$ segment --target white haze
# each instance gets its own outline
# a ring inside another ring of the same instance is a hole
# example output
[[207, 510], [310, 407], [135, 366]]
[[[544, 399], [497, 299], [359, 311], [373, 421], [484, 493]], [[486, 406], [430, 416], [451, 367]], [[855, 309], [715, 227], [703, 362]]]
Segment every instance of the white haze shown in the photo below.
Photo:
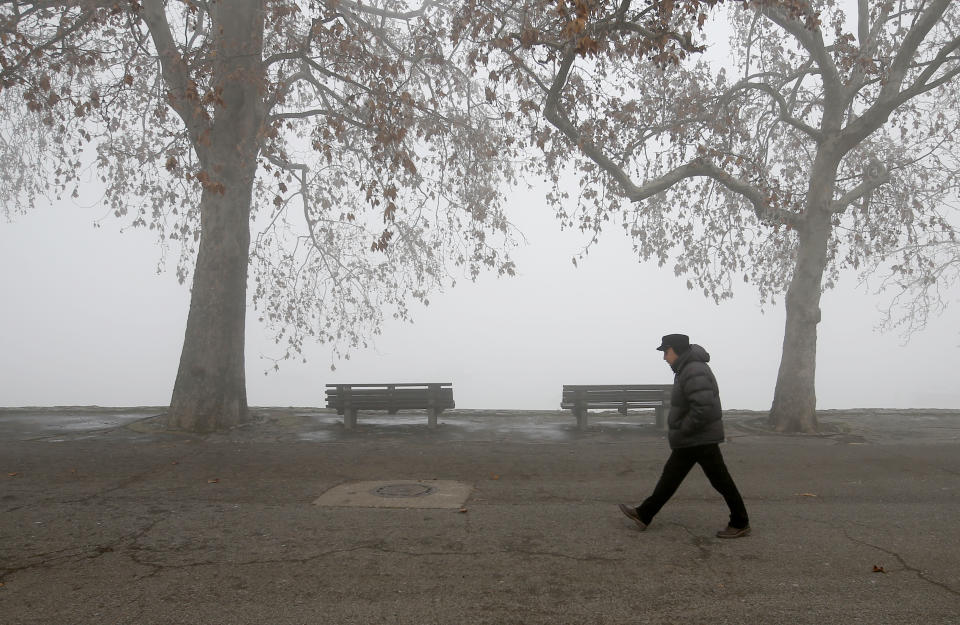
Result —
[[[760, 311], [754, 290], [742, 288], [735, 299], [718, 305], [691, 290], [666, 267], [638, 263], [625, 236], [613, 225], [578, 269], [569, 261], [584, 239], [578, 232], [561, 232], [537, 190], [517, 192], [510, 212], [530, 242], [515, 253], [521, 275], [510, 279], [484, 275], [474, 284], [462, 279], [456, 288], [433, 296], [429, 308], [413, 307], [415, 323], [388, 323], [373, 349], [355, 351], [332, 372], [329, 348], [309, 346], [306, 363], [284, 362], [279, 373], [263, 374], [281, 352], [250, 310], [246, 346], [248, 402], [255, 406], [321, 406], [325, 384], [339, 382], [453, 382], [458, 408], [558, 409], [562, 383], [668, 383], [672, 375], [655, 348], [662, 333], [683, 332], [709, 350], [727, 408], [767, 409], [771, 402], [780, 354], [784, 317], [782, 304]], [[139, 229], [120, 233], [121, 223], [109, 217], [93, 228], [103, 211], [62, 200], [0, 226], [0, 405], [164, 405], [170, 400], [189, 306], [189, 288], [179, 285], [172, 271], [156, 274], [160, 252], [151, 233]], [[960, 340], [954, 307], [905, 345], [898, 335], [875, 332], [883, 299], [857, 287], [855, 277], [846, 275], [839, 288], [824, 295], [819, 337], [817, 381], [818, 407], [960, 408], [956, 371], [960, 370]]]
[[[516, 193], [510, 213], [530, 243], [515, 253], [521, 275], [510, 279], [484, 275], [474, 284], [462, 279], [456, 288], [431, 296], [431, 307], [413, 307], [414, 324], [389, 323], [373, 349], [355, 351], [332, 372], [329, 348], [309, 345], [306, 364], [286, 361], [278, 373], [263, 374], [284, 351], [273, 343], [251, 309], [247, 319], [247, 400], [254, 406], [321, 406], [326, 383], [452, 381], [458, 408], [556, 409], [563, 383], [669, 383], [673, 376], [655, 348], [662, 333], [683, 332], [710, 351], [726, 408], [765, 409], [770, 407], [780, 357], [784, 320], [782, 302], [761, 313], [755, 291], [744, 286], [733, 300], [718, 305], [686, 287], [670, 268], [638, 263], [623, 232], [614, 224], [578, 269], [569, 260], [584, 242], [578, 232], [562, 232], [542, 200], [543, 190]], [[134, 229], [120, 235], [121, 221], [106, 218], [94, 229], [104, 210], [65, 201], [43, 206], [0, 227], [0, 406], [43, 405], [163, 405], [170, 401], [189, 307], [189, 288], [179, 285], [172, 270], [156, 275], [160, 252], [151, 233]], [[858, 287], [855, 276], [847, 275], [823, 297], [817, 361], [817, 395], [819, 408], [888, 407], [960, 408], [960, 334], [957, 321], [960, 288], [947, 295], [955, 304], [905, 345], [901, 336], [875, 332], [885, 298]], [[727, 58], [722, 23], [709, 27], [713, 61]], [[855, 15], [855, 3], [845, 0], [849, 16]]]

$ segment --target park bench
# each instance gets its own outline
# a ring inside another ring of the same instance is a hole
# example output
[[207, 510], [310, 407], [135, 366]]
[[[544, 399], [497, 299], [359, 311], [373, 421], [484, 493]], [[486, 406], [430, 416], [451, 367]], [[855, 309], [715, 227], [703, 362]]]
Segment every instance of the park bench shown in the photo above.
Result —
[[667, 416], [669, 412], [672, 384], [646, 385], [628, 384], [626, 385], [563, 385], [561, 409], [572, 409], [577, 419], [578, 428], [585, 429], [587, 425], [587, 411], [593, 409], [617, 410], [625, 416], [629, 409], [642, 409], [653, 408], [655, 412], [656, 427], [665, 429]]
[[428, 424], [433, 428], [437, 423], [437, 417], [443, 410], [455, 408], [452, 391], [452, 383], [396, 383], [392, 384], [327, 384], [326, 401], [327, 408], [336, 409], [338, 415], [344, 415], [344, 428], [351, 429], [356, 426], [358, 411], [386, 411], [390, 414], [395, 414], [401, 410], [428, 410]]

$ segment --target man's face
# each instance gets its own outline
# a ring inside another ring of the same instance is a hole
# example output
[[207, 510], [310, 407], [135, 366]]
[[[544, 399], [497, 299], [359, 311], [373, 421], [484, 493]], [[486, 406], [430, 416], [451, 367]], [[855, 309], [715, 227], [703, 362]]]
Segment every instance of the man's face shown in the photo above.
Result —
[[668, 347], [663, 353], [663, 358], [668, 364], [672, 366], [678, 357], [676, 353], [672, 347]]

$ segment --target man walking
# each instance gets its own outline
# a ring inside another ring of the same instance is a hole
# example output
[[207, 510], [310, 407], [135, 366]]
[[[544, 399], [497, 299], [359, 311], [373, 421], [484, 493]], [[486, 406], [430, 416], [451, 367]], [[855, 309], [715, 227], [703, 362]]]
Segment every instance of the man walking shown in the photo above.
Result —
[[729, 526], [717, 533], [718, 538], [737, 538], [747, 536], [750, 532], [749, 522], [745, 506], [736, 486], [725, 465], [719, 446], [724, 440], [721, 404], [717, 382], [708, 364], [710, 357], [703, 347], [689, 342], [689, 336], [682, 334], [670, 334], [663, 337], [658, 350], [664, 353], [663, 357], [675, 373], [668, 424], [668, 439], [672, 451], [654, 491], [640, 506], [635, 508], [619, 503], [620, 510], [636, 523], [641, 531], [645, 530], [655, 516], [676, 491], [694, 464], [699, 464], [712, 485], [723, 497], [730, 511]]

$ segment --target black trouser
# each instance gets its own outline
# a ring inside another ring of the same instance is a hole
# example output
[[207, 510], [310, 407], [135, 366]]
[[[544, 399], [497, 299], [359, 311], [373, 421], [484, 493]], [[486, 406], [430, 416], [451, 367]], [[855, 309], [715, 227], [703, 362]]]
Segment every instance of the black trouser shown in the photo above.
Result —
[[674, 449], [664, 467], [663, 472], [653, 492], [636, 510], [642, 522], [648, 524], [674, 494], [694, 464], [699, 464], [712, 485], [723, 497], [730, 511], [729, 525], [738, 529], [747, 527], [749, 523], [745, 506], [736, 486], [726, 467], [718, 443], [706, 445]]

